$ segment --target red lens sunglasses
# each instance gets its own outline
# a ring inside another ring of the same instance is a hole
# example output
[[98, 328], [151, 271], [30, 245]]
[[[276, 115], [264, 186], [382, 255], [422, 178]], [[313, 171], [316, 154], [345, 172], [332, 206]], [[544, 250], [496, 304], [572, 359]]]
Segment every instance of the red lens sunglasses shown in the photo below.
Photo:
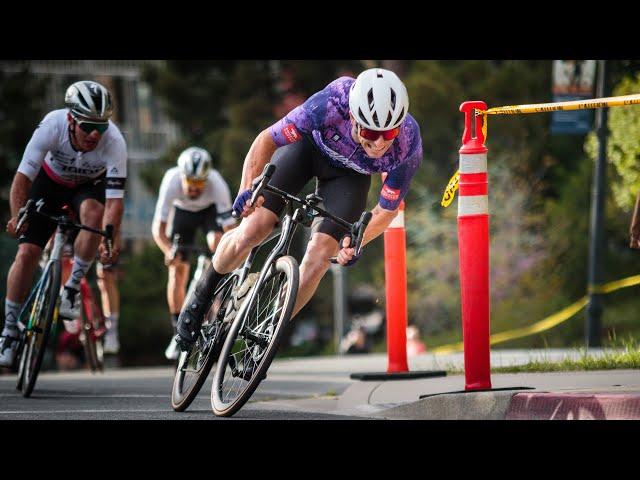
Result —
[[395, 138], [399, 135], [400, 131], [400, 126], [389, 130], [379, 131], [373, 130], [363, 127], [359, 124], [357, 124], [359, 131], [359, 135], [365, 139], [369, 141], [375, 141], [379, 138], [380, 134], [386, 142]]

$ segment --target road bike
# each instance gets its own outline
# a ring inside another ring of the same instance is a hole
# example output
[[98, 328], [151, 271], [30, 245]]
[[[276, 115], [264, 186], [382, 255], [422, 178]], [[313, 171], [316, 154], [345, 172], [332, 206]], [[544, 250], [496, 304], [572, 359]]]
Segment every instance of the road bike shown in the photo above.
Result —
[[[356, 252], [360, 252], [363, 233], [371, 217], [371, 212], [364, 212], [359, 221], [352, 225], [317, 206], [323, 199], [314, 193], [300, 199], [268, 184], [276, 165], [268, 164], [261, 175], [252, 184], [252, 203], [265, 191], [273, 192], [285, 199], [285, 213], [280, 223], [280, 229], [274, 232], [260, 245], [253, 248], [242, 266], [222, 278], [215, 289], [213, 303], [206, 315], [198, 338], [188, 351], [181, 354], [172, 394], [172, 406], [177, 412], [186, 409], [201, 388], [214, 364], [218, 362], [212, 386], [211, 400], [214, 413], [219, 416], [231, 416], [243, 406], [264, 378], [291, 317], [297, 294], [299, 279], [298, 262], [288, 253], [297, 225], [309, 226], [316, 216], [328, 217], [345, 227], [355, 241]], [[259, 271], [251, 271], [259, 250], [273, 240], [277, 242], [269, 252]], [[294, 210], [293, 205], [301, 206]], [[330, 260], [335, 263], [335, 257]]]
[[58, 224], [51, 253], [39, 279], [29, 294], [19, 315], [17, 324], [20, 332], [20, 338], [17, 350], [16, 361], [18, 365], [18, 372], [17, 389], [22, 391], [23, 397], [29, 397], [33, 391], [41, 366], [52, 326], [58, 319], [59, 298], [61, 279], [61, 268], [62, 250], [71, 232], [78, 230], [85, 230], [104, 236], [106, 241], [108, 255], [111, 256], [113, 225], [107, 225], [105, 230], [98, 230], [72, 221], [68, 213], [58, 216], [49, 215], [41, 210], [44, 205], [43, 199], [36, 202], [31, 198], [24, 207], [19, 210], [17, 229], [19, 231], [24, 222], [35, 215], [39, 215], [49, 219]]

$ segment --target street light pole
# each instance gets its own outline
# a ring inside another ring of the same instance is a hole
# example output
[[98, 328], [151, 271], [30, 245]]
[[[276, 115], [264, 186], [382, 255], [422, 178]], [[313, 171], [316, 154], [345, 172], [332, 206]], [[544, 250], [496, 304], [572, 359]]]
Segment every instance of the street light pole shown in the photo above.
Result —
[[[603, 295], [598, 291], [598, 287], [603, 284], [603, 257], [605, 240], [604, 235], [604, 213], [606, 178], [606, 152], [608, 108], [601, 108], [596, 110], [596, 128], [598, 140], [598, 153], [594, 168], [594, 175], [592, 191], [589, 246], [588, 287], [588, 305], [586, 310], [585, 339], [587, 347], [601, 347], [601, 319], [603, 311]], [[597, 97], [602, 98], [607, 97], [606, 74], [606, 60], [598, 60]]]

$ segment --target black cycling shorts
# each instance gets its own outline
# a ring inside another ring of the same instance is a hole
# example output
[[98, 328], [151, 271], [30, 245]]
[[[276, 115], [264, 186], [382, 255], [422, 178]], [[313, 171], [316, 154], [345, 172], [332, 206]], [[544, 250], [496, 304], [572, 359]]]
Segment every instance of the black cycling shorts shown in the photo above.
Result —
[[[367, 197], [371, 182], [371, 176], [362, 174], [350, 169], [336, 167], [330, 164], [328, 159], [315, 147], [311, 140], [304, 136], [300, 141], [278, 148], [272, 157], [271, 162], [276, 165], [276, 169], [269, 184], [296, 196], [313, 176], [318, 178], [318, 188], [316, 193], [323, 198], [324, 209], [336, 216], [352, 223], [358, 220], [366, 207]], [[321, 232], [330, 235], [339, 242], [347, 232], [345, 228], [328, 218], [316, 217], [312, 225], [312, 233]], [[264, 192], [265, 201], [262, 205], [279, 216], [284, 208], [284, 201], [278, 196], [269, 192]]]
[[[70, 188], [59, 184], [50, 179], [42, 168], [32, 183], [27, 199], [39, 200], [44, 198], [44, 205], [41, 211], [45, 212], [51, 215], [59, 215], [63, 213], [62, 206], [69, 205], [79, 218], [80, 206], [86, 199], [93, 199], [105, 205], [105, 177], [103, 176], [85, 183], [74, 188]], [[44, 248], [57, 226], [53, 221], [34, 213], [29, 217], [28, 226], [24, 234], [19, 237], [19, 243], [30, 243]]]
[[[173, 220], [171, 224], [169, 235], [172, 242], [176, 234], [180, 234], [180, 245], [194, 246], [196, 229], [201, 228], [204, 234], [214, 231], [222, 233], [223, 229], [217, 221], [217, 209], [215, 203], [208, 207], [195, 212], [185, 210], [175, 206]], [[189, 251], [184, 251], [177, 249], [184, 261], [188, 261], [189, 257]]]

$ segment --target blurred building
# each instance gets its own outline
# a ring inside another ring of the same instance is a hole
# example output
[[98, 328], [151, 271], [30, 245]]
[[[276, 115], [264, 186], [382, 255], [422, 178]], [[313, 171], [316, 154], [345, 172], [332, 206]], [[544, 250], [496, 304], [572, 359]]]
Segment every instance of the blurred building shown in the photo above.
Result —
[[151, 225], [157, 192], [150, 192], [141, 181], [139, 175], [140, 169], [145, 163], [157, 160], [169, 145], [176, 141], [179, 133], [178, 129], [162, 112], [148, 85], [142, 81], [142, 70], [145, 64], [157, 64], [163, 61], [135, 60], [29, 60], [27, 61], [0, 61], [0, 70], [8, 73], [20, 71], [27, 67], [31, 73], [37, 76], [47, 76], [50, 80], [42, 113], [62, 107], [66, 88], [75, 81], [86, 79], [97, 81], [109, 89], [114, 97], [115, 110], [113, 120], [121, 130], [126, 140], [129, 154], [128, 163], [128, 175], [125, 202], [125, 216], [123, 220], [123, 237], [136, 245], [151, 239]]

